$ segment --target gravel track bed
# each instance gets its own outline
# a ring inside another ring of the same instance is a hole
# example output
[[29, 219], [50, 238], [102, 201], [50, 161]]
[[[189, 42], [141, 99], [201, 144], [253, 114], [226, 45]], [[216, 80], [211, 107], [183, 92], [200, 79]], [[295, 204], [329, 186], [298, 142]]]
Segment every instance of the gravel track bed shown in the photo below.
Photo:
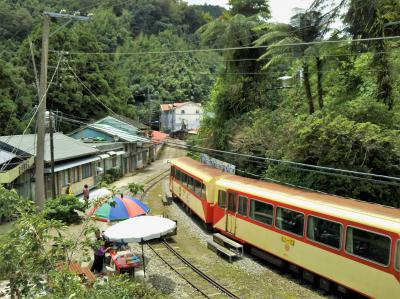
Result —
[[[249, 290], [251, 295], [245, 298], [337, 298], [332, 296], [328, 297], [323, 296], [321, 291], [311, 289], [311, 285], [306, 284], [302, 279], [293, 278], [290, 273], [283, 273], [264, 262], [247, 254], [230, 265], [225, 259], [219, 257], [210, 250], [209, 254], [193, 258], [185, 252], [181, 254], [197, 265], [201, 264], [200, 269], [208, 274], [207, 265], [211, 264], [225, 267], [231, 271], [237, 270], [245, 273], [256, 281], [260, 283], [269, 285], [272, 289], [272, 293], [268, 296], [264, 293], [262, 294], [253, 289]], [[169, 218], [173, 219], [178, 221], [178, 235], [184, 233], [186, 238], [198, 243], [205, 248], [207, 240], [212, 240], [212, 234], [203, 229], [202, 221], [193, 216], [189, 216], [184, 210], [179, 202], [175, 202], [168, 206], [166, 210]], [[168, 273], [168, 277], [173, 280], [175, 287], [173, 291], [169, 295], [175, 298], [187, 298], [193, 295], [187, 293], [187, 287], [183, 290], [177, 290], [188, 284], [153, 254], [151, 253], [159, 262], [153, 263], [154, 269], [159, 275], [164, 276]], [[232, 281], [227, 277], [213, 277], [228, 288], [240, 295], [242, 289], [239, 289], [236, 282]], [[162, 181], [164, 193], [171, 197], [167, 180]], [[146, 253], [150, 254], [150, 248]], [[246, 291], [246, 287], [242, 288]], [[168, 289], [169, 287], [163, 286]]]

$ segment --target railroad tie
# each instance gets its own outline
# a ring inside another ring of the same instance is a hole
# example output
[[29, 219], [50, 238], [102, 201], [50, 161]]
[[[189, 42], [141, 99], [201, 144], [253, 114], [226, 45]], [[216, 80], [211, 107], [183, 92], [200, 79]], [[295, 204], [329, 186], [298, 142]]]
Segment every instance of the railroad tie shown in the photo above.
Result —
[[207, 294], [208, 297], [214, 297], [219, 295], [223, 295], [220, 293], [214, 293], [212, 294]]

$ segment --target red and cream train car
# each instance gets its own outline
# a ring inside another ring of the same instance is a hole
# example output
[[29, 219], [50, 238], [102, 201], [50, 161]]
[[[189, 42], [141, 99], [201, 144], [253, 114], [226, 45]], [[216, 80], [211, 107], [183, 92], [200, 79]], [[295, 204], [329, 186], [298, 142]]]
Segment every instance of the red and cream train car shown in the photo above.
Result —
[[204, 199], [196, 197], [204, 212], [199, 211], [199, 205], [192, 197], [189, 201], [179, 197], [186, 194], [178, 191], [180, 187], [172, 186], [173, 194], [182, 200], [205, 221], [212, 224], [215, 229], [231, 238], [259, 249], [319, 276], [326, 281], [331, 281], [369, 297], [378, 298], [397, 298], [400, 293], [400, 211], [395, 209], [292, 187], [250, 179], [224, 173], [187, 158], [178, 158], [171, 163], [175, 173], [171, 184], [181, 185], [176, 178], [176, 169], [190, 177], [195, 177], [203, 182], [207, 189]]
[[183, 157], [172, 160], [171, 165], [170, 186], [170, 190], [173, 196], [179, 198], [193, 212], [208, 225], [212, 225], [213, 221], [214, 191], [215, 180], [220, 176], [226, 174], [220, 170], [207, 166], [187, 157]]

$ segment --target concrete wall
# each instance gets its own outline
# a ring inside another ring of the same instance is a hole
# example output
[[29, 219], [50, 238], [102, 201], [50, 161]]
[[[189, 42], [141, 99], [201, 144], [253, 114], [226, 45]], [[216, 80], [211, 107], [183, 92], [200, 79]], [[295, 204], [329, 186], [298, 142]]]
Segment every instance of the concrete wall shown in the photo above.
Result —
[[200, 104], [196, 103], [189, 102], [184, 105], [170, 110], [161, 112], [161, 130], [168, 133], [178, 131], [182, 129], [182, 123], [186, 124], [186, 129], [198, 129], [200, 126], [200, 121], [203, 113], [203, 109]]
[[186, 125], [186, 129], [198, 129], [200, 126], [200, 120], [203, 112], [203, 108], [198, 104], [194, 103], [188, 103], [176, 109], [175, 110], [175, 125], [176, 129], [174, 130], [178, 130], [182, 129], [182, 120]]

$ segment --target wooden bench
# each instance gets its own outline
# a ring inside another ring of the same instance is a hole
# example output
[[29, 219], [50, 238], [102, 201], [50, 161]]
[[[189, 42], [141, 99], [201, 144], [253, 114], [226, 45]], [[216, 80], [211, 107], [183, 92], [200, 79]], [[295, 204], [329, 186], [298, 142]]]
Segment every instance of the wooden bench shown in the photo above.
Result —
[[61, 263], [57, 265], [57, 268], [60, 269], [67, 267], [71, 272], [77, 275], [81, 278], [82, 283], [86, 283], [88, 286], [92, 286], [95, 282], [96, 280], [96, 276], [91, 272], [89, 268], [85, 267], [82, 267], [79, 263], [71, 262], [69, 263]]
[[243, 245], [238, 243], [219, 233], [215, 233], [214, 235], [213, 233], [213, 240], [216, 244], [217, 243], [222, 246], [226, 247], [237, 254], [237, 256], [243, 256]]
[[237, 257], [237, 254], [224, 247], [217, 243], [211, 240], [208, 240], [207, 243], [207, 247], [217, 253], [221, 253], [227, 257], [228, 257], [230, 263], [232, 262], [232, 258]]

